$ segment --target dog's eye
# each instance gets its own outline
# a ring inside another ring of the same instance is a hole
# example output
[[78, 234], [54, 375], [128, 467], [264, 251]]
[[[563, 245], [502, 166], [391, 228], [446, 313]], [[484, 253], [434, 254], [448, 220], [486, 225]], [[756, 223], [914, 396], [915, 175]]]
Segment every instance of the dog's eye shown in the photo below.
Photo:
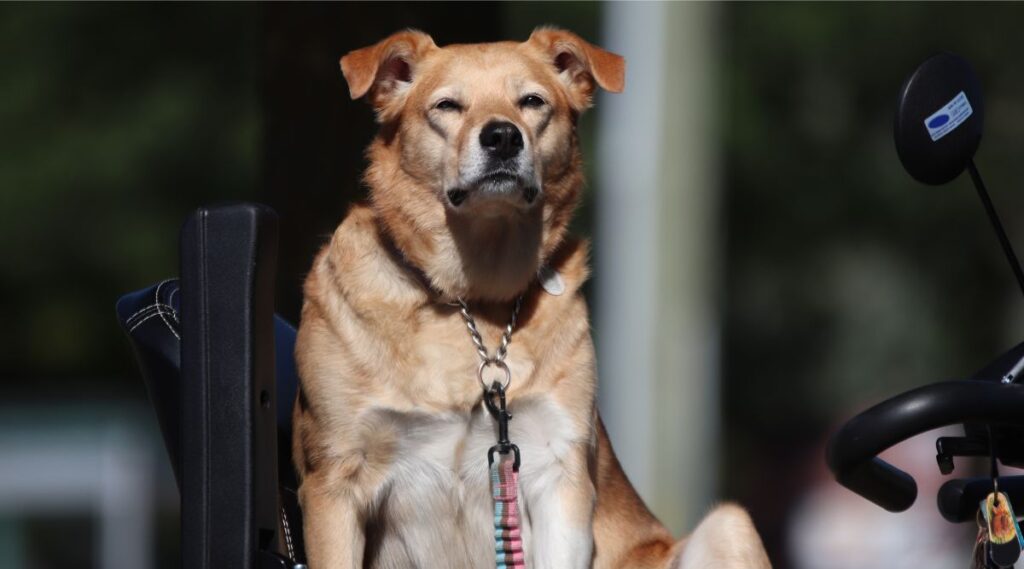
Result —
[[462, 111], [462, 106], [458, 103], [450, 99], [442, 99], [436, 103], [435, 102], [434, 108], [439, 110], [450, 111]]
[[530, 94], [521, 98], [519, 102], [520, 107], [527, 108], [538, 108], [545, 105], [545, 101], [539, 96], [534, 94]]

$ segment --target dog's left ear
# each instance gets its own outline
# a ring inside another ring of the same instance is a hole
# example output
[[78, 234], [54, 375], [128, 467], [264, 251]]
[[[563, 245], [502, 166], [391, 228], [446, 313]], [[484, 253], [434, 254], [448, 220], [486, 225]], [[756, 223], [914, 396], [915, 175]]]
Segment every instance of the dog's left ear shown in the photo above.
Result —
[[341, 58], [340, 65], [349, 87], [351, 98], [356, 99], [367, 96], [379, 115], [386, 115], [389, 107], [404, 94], [413, 79], [417, 62], [428, 52], [437, 48], [431, 36], [416, 30], [398, 32], [371, 46], [352, 51]]
[[592, 95], [597, 86], [611, 92], [618, 93], [624, 91], [625, 75], [625, 61], [623, 57], [605, 50], [588, 42], [571, 32], [547, 27], [535, 29], [527, 42], [540, 50], [555, 68], [573, 99], [574, 106], [580, 110], [589, 107]]

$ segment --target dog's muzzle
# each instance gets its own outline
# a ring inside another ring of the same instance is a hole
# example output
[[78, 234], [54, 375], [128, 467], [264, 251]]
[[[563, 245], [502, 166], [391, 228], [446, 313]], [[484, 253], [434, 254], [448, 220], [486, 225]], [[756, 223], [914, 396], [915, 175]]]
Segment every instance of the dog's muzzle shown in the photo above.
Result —
[[529, 207], [536, 201], [540, 192], [529, 157], [525, 151], [527, 145], [521, 130], [509, 121], [493, 120], [482, 127], [475, 145], [469, 154], [471, 158], [459, 186], [449, 189], [445, 193], [450, 204], [457, 208], [469, 201], [484, 201], [505, 202], [518, 207]]

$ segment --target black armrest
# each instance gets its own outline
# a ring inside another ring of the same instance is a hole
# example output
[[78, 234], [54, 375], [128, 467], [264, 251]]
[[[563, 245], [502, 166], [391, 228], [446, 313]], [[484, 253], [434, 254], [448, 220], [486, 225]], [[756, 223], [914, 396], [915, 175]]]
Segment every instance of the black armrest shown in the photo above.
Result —
[[187, 219], [181, 234], [182, 398], [181, 461], [182, 483], [182, 566], [197, 569], [258, 567], [278, 536], [276, 400], [273, 324], [273, 296], [277, 246], [277, 216], [270, 209], [252, 203], [199, 209]]

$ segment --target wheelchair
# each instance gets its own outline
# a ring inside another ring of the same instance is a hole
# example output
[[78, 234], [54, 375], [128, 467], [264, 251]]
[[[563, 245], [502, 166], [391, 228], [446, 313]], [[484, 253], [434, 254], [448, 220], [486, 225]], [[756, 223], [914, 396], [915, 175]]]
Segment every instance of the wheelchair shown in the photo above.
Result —
[[297, 481], [291, 458], [291, 413], [298, 386], [294, 358], [295, 328], [273, 312], [278, 232], [277, 215], [267, 206], [243, 203], [200, 208], [188, 217], [181, 232], [180, 279], [171, 279], [121, 297], [116, 304], [117, 317], [129, 337], [153, 405], [181, 497], [181, 566], [195, 568], [305, 569], [301, 518], [296, 491]]
[[[955, 456], [988, 457], [991, 471], [988, 476], [951, 479], [940, 487], [937, 498], [939, 512], [946, 520], [957, 523], [977, 520], [983, 526], [984, 500], [991, 494], [1000, 492], [1010, 500], [1010, 515], [1024, 506], [1024, 476], [999, 477], [997, 464], [1024, 468], [1024, 383], [1024, 342], [1002, 353], [971, 376], [961, 380], [932, 383], [895, 396], [868, 409], [848, 421], [831, 436], [825, 458], [838, 483], [887, 510], [898, 513], [907, 509], [917, 500], [917, 484], [909, 474], [877, 457], [882, 451], [913, 436], [948, 425], [963, 424], [964, 436], [946, 436], [936, 439], [937, 467], [945, 476], [953, 472]], [[896, 148], [903, 166], [917, 181], [936, 186], [952, 180], [967, 170], [1023, 293], [1024, 276], [973, 159], [981, 140], [984, 112], [980, 83], [969, 63], [956, 55], [943, 53], [926, 60], [904, 83], [900, 91], [894, 127]], [[978, 566], [1008, 567], [1006, 560], [997, 564], [990, 553], [988, 533], [981, 533], [977, 542], [985, 547], [976, 559]], [[1018, 527], [1016, 541], [1024, 545]], [[1009, 525], [1017, 527], [1015, 518]]]

